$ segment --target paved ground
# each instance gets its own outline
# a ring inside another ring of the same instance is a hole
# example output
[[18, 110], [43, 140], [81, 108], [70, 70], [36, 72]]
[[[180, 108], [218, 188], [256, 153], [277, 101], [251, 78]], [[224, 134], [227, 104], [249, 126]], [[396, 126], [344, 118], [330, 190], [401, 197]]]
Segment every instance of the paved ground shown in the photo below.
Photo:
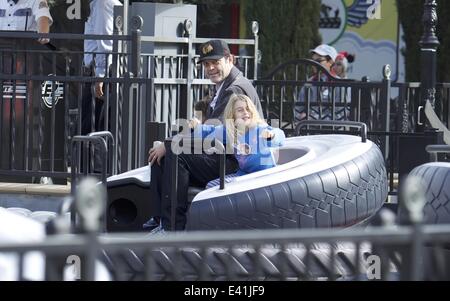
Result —
[[54, 196], [36, 195], [14, 194], [0, 194], [0, 207], [8, 208], [13, 207], [27, 208], [32, 211], [48, 211], [57, 212], [59, 207], [62, 203], [64, 196]]

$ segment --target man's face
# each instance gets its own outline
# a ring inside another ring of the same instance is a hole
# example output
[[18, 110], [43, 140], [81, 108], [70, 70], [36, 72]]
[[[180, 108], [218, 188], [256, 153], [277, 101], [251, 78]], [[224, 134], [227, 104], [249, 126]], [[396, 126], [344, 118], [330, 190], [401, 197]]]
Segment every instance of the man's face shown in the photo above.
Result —
[[218, 60], [206, 60], [202, 62], [206, 75], [213, 83], [218, 84], [224, 81], [228, 76], [233, 66], [233, 60], [231, 55], [222, 58]]
[[323, 66], [324, 66], [329, 72], [332, 65], [332, 61], [327, 57], [316, 54], [318, 53], [313, 53], [312, 56], [312, 60], [313, 60], [319, 63]]

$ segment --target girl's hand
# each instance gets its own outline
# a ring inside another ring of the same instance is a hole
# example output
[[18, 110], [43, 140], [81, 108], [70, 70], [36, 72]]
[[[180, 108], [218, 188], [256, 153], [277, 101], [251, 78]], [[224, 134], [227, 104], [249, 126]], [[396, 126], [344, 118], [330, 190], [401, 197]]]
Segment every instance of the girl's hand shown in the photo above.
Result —
[[200, 124], [200, 121], [196, 118], [195, 117], [189, 121], [189, 128], [194, 129]]
[[150, 148], [148, 161], [152, 166], [155, 161], [160, 165], [161, 159], [165, 156], [166, 152], [166, 150], [163, 142], [157, 146], [151, 149]]
[[252, 150], [250, 146], [251, 145], [245, 144], [247, 143], [242, 143], [238, 145], [237, 146], [237, 153], [240, 155], [248, 155], [250, 154]]
[[275, 137], [275, 133], [269, 130], [266, 129], [262, 131], [261, 136], [263, 139], [270, 140]]
[[239, 118], [237, 119], [235, 119], [234, 122], [236, 128], [239, 129], [243, 130], [245, 127], [245, 121]]

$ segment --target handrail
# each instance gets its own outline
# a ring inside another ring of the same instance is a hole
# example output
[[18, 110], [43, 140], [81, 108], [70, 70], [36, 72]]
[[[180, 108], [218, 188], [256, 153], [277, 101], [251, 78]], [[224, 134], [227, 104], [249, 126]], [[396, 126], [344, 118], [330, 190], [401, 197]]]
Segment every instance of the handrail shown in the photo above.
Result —
[[131, 40], [131, 35], [110, 35], [88, 34], [62, 33], [40, 33], [32, 32], [10, 31], [4, 31], [0, 30], [0, 38], [26, 39], [48, 38], [54, 40], [66, 40], [70, 39], [77, 40], [117, 40], [122, 41]]
[[87, 135], [90, 137], [98, 136], [100, 137], [109, 138], [111, 141], [112, 152], [111, 175], [115, 175], [117, 171], [116, 152], [114, 151], [115, 147], [115, 142], [114, 137], [110, 131], [100, 131], [96, 132], [92, 132]]
[[344, 126], [355, 127], [360, 129], [360, 133], [362, 140], [363, 143], [366, 143], [367, 139], [367, 126], [366, 124], [362, 122], [344, 121], [339, 121], [317, 120], [303, 120], [305, 121], [300, 121], [297, 125], [295, 131], [296, 135], [299, 136], [300, 134], [300, 129], [305, 126], [313, 125], [324, 126]]
[[438, 162], [438, 158], [437, 154], [442, 153], [449, 153], [450, 155], [450, 145], [428, 145], [427, 147], [426, 145], [426, 150], [429, 154], [430, 152], [430, 161], [433, 162]]
[[304, 58], [299, 58], [301, 59], [296, 59], [290, 60], [277, 66], [266, 76], [262, 77], [262, 79], [268, 79], [272, 78], [275, 74], [281, 70], [282, 70], [287, 66], [296, 64], [300, 64], [309, 65], [313, 66], [319, 70], [319, 72], [323, 73], [333, 81], [337, 81], [348, 82], [355, 81], [351, 79], [344, 79], [337, 77], [336, 77], [329, 72], [326, 68], [319, 63], [313, 60]]
[[[107, 182], [106, 177], [107, 154], [108, 152], [106, 140], [100, 136], [74, 136], [72, 139], [72, 156], [71, 177], [72, 181], [71, 186], [71, 192], [74, 197], [77, 183], [77, 178], [76, 174], [78, 166], [78, 152], [77, 143], [84, 143], [84, 171], [87, 175], [87, 171], [88, 151], [89, 143], [93, 143], [97, 144], [100, 148], [101, 156], [103, 160], [102, 165], [102, 182], [105, 187]], [[76, 222], [75, 209], [72, 205], [71, 212], [71, 224], [75, 229]], [[106, 218], [104, 228], [106, 230]]]

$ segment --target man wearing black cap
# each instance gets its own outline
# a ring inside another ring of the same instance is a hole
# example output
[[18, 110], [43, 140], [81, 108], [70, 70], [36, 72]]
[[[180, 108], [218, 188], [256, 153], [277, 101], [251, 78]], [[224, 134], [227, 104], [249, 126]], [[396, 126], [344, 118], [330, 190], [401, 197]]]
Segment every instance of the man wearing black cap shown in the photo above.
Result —
[[[227, 43], [221, 40], [211, 40], [201, 45], [199, 62], [204, 66], [206, 76], [216, 85], [215, 95], [210, 103], [206, 115], [206, 119], [223, 119], [223, 112], [232, 94], [245, 94], [253, 101], [261, 116], [263, 116], [261, 103], [255, 89], [251, 83], [234, 65], [234, 58], [229, 49]], [[188, 209], [188, 189], [189, 185], [203, 187], [210, 181], [219, 177], [219, 156], [202, 154], [180, 154], [178, 164], [178, 191], [177, 196], [178, 204], [176, 212], [175, 230], [183, 230], [186, 223], [186, 213]], [[172, 175], [170, 169], [163, 166], [171, 166], [172, 157], [171, 152], [167, 154], [163, 143], [149, 151], [149, 161], [152, 165], [150, 190], [152, 201], [161, 204], [161, 224], [152, 233], [171, 229], [171, 207], [170, 192]], [[226, 174], [237, 171], [238, 164], [233, 155], [227, 155]]]
[[224, 109], [229, 99], [232, 94], [244, 94], [250, 97], [256, 106], [261, 116], [263, 116], [261, 104], [255, 89], [251, 83], [234, 65], [234, 58], [229, 49], [227, 43], [221, 40], [212, 40], [205, 43], [200, 46], [200, 57], [198, 62], [203, 64], [206, 76], [214, 83], [216, 84], [216, 92], [214, 97], [210, 104], [206, 118], [209, 119], [216, 118], [221, 119], [223, 114]]

